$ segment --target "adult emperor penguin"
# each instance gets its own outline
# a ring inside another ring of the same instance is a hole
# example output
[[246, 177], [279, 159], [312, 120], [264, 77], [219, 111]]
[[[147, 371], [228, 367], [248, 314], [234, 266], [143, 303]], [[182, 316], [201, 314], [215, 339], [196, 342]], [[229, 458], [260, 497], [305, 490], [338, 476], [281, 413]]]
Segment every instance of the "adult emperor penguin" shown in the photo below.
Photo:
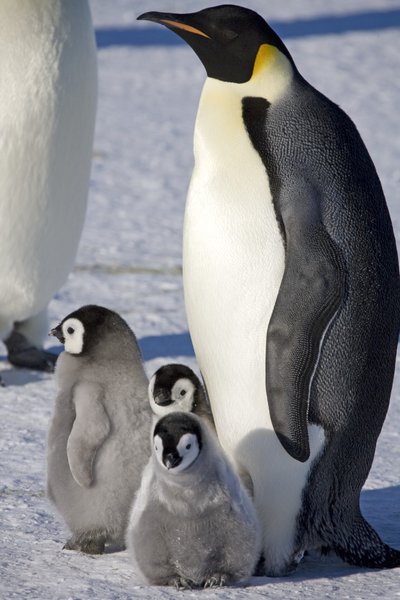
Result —
[[148, 382], [135, 336], [124, 320], [116, 313], [103, 307], [88, 305], [68, 315], [52, 332], [65, 346], [65, 351], [57, 358], [56, 373], [59, 389], [48, 438], [48, 469], [47, 478], [48, 496], [64, 519], [73, 535], [64, 547], [88, 553], [102, 553], [107, 542], [123, 545], [131, 504], [140, 484], [143, 469], [150, 456], [151, 413], [147, 397]]
[[0, 40], [0, 224], [0, 336], [7, 348], [9, 361], [14, 365], [52, 371], [56, 356], [42, 350], [43, 339], [48, 330], [47, 317], [47, 304], [64, 282], [73, 265], [86, 211], [97, 96], [97, 70], [95, 41], [88, 0], [2, 0], [0, 4], [1, 35]]
[[213, 587], [247, 578], [251, 575], [259, 557], [260, 547], [260, 530], [255, 510], [250, 499], [216, 438], [195, 414], [181, 412], [173, 412], [158, 420], [153, 433], [153, 453], [143, 474], [142, 483], [133, 505], [127, 533], [127, 546], [136, 567], [147, 582], [158, 585], [174, 585], [179, 588], [188, 588], [195, 586]]
[[223, 5], [190, 14], [146, 13], [139, 18], [161, 23], [180, 35], [195, 51], [208, 72], [197, 115], [194, 140], [195, 164], [186, 206], [183, 257], [185, 299], [190, 332], [211, 404], [218, 434], [224, 449], [248, 470], [253, 480], [255, 503], [263, 525], [266, 574], [280, 575], [294, 568], [307, 548], [328, 546], [349, 563], [369, 567], [399, 567], [400, 552], [385, 545], [360, 513], [359, 496], [373, 459], [376, 442], [387, 411], [392, 384], [399, 327], [399, 275], [395, 239], [383, 193], [375, 168], [354, 124], [344, 112], [304, 80], [283, 42], [256, 12], [237, 6]]

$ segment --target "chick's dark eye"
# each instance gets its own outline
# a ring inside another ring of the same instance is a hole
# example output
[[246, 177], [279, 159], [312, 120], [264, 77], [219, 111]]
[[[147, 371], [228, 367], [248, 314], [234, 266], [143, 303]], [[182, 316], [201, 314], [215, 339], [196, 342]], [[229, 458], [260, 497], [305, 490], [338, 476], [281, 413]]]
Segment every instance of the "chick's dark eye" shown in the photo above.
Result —
[[69, 334], [73, 334], [75, 330], [71, 327], [68, 327], [67, 332]]
[[192, 446], [190, 442], [189, 444], [186, 445], [186, 449], [188, 449], [188, 451], [191, 447]]
[[186, 394], [186, 390], [181, 390], [180, 393], [181, 398], [182, 397]]

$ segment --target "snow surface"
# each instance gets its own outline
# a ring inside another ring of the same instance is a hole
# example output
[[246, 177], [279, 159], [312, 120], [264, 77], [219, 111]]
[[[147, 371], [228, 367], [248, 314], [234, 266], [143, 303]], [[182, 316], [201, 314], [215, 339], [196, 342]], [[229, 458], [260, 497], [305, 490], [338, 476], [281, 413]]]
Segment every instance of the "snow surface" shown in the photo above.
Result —
[[[165, 362], [182, 361], [196, 368], [186, 326], [181, 279], [181, 231], [186, 191], [192, 167], [192, 130], [205, 71], [192, 52], [167, 30], [134, 20], [142, 11], [155, 10], [187, 12], [217, 3], [195, 0], [113, 0], [92, 0], [91, 5], [99, 43], [99, 101], [88, 214], [74, 271], [50, 305], [51, 326], [77, 307], [92, 302], [108, 306], [121, 314], [137, 333], [149, 374]], [[96, 558], [61, 550], [68, 533], [44, 496], [46, 435], [56, 391], [52, 375], [12, 369], [4, 359], [5, 349], [1, 346], [0, 371], [8, 386], [0, 391], [0, 597], [29, 599], [164, 599], [177, 597], [175, 589], [139, 586], [126, 552], [114, 552]], [[335, 0], [334, 4], [319, 0], [247, 0], [246, 5], [262, 13], [283, 36], [305, 78], [349, 112], [365, 140], [381, 178], [399, 243], [400, 215], [398, 192], [400, 185], [400, 126], [398, 109], [400, 102], [400, 2], [396, 0]], [[294, 574], [286, 578], [252, 578], [247, 586], [207, 591], [184, 592], [186, 596], [207, 600], [213, 598], [345, 599], [400, 598], [400, 570], [374, 571], [352, 568], [335, 557], [307, 556]], [[400, 370], [398, 365], [389, 413], [378, 444], [375, 461], [362, 496], [363, 511], [386, 542], [400, 548]]]

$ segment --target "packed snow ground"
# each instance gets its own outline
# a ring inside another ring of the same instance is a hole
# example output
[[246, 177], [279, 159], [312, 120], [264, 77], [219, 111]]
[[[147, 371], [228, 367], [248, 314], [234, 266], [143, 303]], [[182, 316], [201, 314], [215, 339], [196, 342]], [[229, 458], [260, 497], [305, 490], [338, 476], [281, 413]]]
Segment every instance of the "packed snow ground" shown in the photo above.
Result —
[[[166, 30], [134, 21], [141, 12], [154, 9], [187, 12], [217, 3], [197, 0], [113, 0], [92, 0], [91, 5], [99, 43], [99, 102], [88, 213], [75, 269], [50, 305], [51, 325], [82, 304], [98, 303], [116, 310], [130, 323], [140, 342], [149, 374], [166, 362], [181, 361], [197, 368], [187, 333], [181, 283], [181, 235], [185, 196], [192, 166], [192, 130], [205, 71], [191, 50]], [[61, 550], [67, 532], [49, 504], [44, 494], [46, 435], [56, 391], [53, 376], [9, 368], [1, 346], [0, 371], [8, 386], [0, 391], [0, 597], [28, 599], [165, 599], [177, 596], [175, 589], [139, 586], [125, 551], [92, 558]], [[355, 121], [376, 164], [386, 194], [397, 237], [400, 243], [400, 127], [399, 114], [400, 2], [396, 0], [337, 0], [329, 4], [322, 0], [268, 0], [242, 1], [263, 14], [283, 36], [304, 77], [345, 109]], [[208, 599], [214, 598], [345, 599], [400, 598], [400, 569], [380, 572], [351, 568], [335, 557], [307, 556], [294, 575], [284, 579], [252, 578], [248, 585], [212, 591], [184, 592], [187, 597]], [[363, 511], [386, 542], [400, 548], [400, 370], [398, 365], [389, 413], [379, 441], [374, 464], [362, 495]]]

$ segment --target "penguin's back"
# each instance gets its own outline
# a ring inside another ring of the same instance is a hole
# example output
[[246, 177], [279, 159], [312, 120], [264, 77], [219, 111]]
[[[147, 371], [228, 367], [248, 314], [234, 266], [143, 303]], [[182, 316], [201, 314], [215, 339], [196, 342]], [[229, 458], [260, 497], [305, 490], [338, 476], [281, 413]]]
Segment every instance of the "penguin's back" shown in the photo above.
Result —
[[[278, 219], [286, 207], [280, 204], [280, 198], [298, 198], [297, 187], [305, 182], [317, 199], [319, 213], [316, 219], [334, 242], [340, 256], [345, 280], [345, 293], [341, 305], [324, 338], [312, 387], [309, 417], [312, 422], [321, 423], [330, 430], [347, 426], [350, 406], [376, 422], [375, 430], [379, 432], [388, 405], [399, 328], [400, 296], [398, 261], [393, 229], [381, 185], [372, 160], [353, 122], [340, 108], [300, 78], [292, 83], [292, 90], [273, 105], [261, 98], [244, 98], [243, 103], [244, 116], [253, 145], [262, 157], [268, 173]], [[291, 206], [292, 219], [301, 207]], [[381, 391], [376, 388], [376, 381], [380, 381]]]
[[[150, 455], [150, 438], [151, 416], [147, 400], [147, 380], [142, 367], [135, 369], [131, 361], [107, 363], [86, 364], [84, 369], [76, 367], [80, 360], [64, 353], [59, 358], [57, 368], [59, 380], [70, 383], [64, 385], [56, 399], [56, 405], [48, 439], [48, 481], [49, 495], [72, 531], [86, 531], [97, 528], [100, 524], [115, 533], [115, 537], [121, 539], [127, 523], [129, 510], [134, 494], [139, 487], [143, 469]], [[96, 386], [99, 391], [99, 399], [110, 423], [109, 434], [96, 453], [93, 464], [93, 483], [88, 487], [81, 487], [74, 478], [68, 461], [67, 446], [75, 417], [73, 397], [76, 387], [83, 383]]]

